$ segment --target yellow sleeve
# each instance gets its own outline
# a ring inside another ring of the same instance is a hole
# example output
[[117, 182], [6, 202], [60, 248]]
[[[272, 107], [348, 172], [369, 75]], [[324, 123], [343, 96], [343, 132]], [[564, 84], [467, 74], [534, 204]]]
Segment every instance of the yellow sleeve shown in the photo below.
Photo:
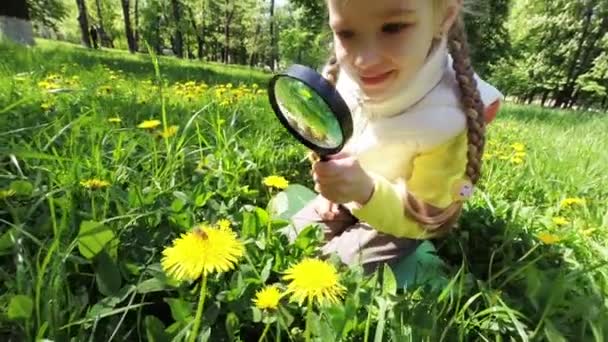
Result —
[[446, 208], [455, 200], [459, 198], [460, 186], [465, 180], [465, 175], [467, 148], [467, 141], [466, 132], [441, 145], [418, 155], [414, 158], [411, 176], [405, 182], [398, 180], [394, 183], [379, 175], [371, 174], [375, 184], [374, 192], [370, 200], [363, 206], [353, 205], [347, 205], [354, 216], [370, 225], [379, 231], [398, 237], [417, 239], [425, 239], [432, 238], [433, 234], [424, 229], [421, 225], [407, 215], [405, 209], [405, 194], [408, 192], [421, 202], [441, 209]]

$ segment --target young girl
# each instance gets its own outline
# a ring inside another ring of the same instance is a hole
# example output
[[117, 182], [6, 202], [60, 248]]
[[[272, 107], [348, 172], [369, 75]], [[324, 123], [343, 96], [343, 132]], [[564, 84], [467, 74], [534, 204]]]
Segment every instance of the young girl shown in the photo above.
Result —
[[322, 250], [326, 253], [337, 253], [346, 264], [361, 263], [366, 271], [372, 271], [385, 262], [394, 262], [414, 252], [421, 241], [446, 234], [458, 219], [463, 201], [470, 197], [474, 184], [478, 181], [484, 144], [484, 127], [496, 114], [502, 94], [475, 75], [471, 68], [463, 25], [460, 16], [463, 0], [326, 0], [334, 42], [334, 54], [324, 69], [324, 76], [334, 84], [353, 112], [354, 134], [342, 152], [324, 162], [316, 161], [312, 166], [315, 189], [321, 195], [293, 217], [294, 229], [290, 238], [312, 223], [321, 223], [327, 240]]

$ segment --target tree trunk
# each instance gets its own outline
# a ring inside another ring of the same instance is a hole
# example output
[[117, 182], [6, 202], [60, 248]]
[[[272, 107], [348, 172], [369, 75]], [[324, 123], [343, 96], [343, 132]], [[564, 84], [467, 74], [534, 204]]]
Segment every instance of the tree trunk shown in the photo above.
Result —
[[139, 31], [138, 27], [139, 21], [139, 0], [135, 0], [135, 6], [134, 11], [135, 9], [134, 17], [135, 15], [134, 22], [134, 41], [135, 49], [138, 50], [139, 46]]
[[89, 33], [88, 13], [87, 12], [85, 0], [76, 0], [79, 16], [78, 14], [78, 19], [81, 32], [81, 40], [82, 44], [88, 48], [91, 48], [91, 41]]
[[96, 6], [97, 14], [99, 21], [99, 27], [101, 31], [105, 31], [105, 28], [103, 23], [103, 19], [100, 0], [96, 0]]
[[195, 19], [193, 12], [191, 7], [188, 6], [188, 12], [190, 19], [191, 24], [196, 36], [197, 42], [197, 57], [200, 59], [204, 58], [203, 57], [203, 41], [201, 37], [201, 33], [198, 28]]
[[129, 6], [130, 8], [129, 0], [121, 0], [122, 4], [123, 13], [125, 28], [125, 32], [128, 44], [129, 50], [132, 53], [136, 53], [137, 49], [135, 42], [131, 25], [130, 16], [130, 11]]
[[179, 5], [179, 0], [171, 0], [174, 19], [175, 21], [176, 29], [174, 41], [174, 51], [178, 57], [183, 58], [183, 35], [181, 31], [180, 24], [180, 17], [181, 17]]
[[583, 31], [576, 50], [569, 66], [565, 85], [559, 96], [555, 107], [562, 107], [569, 102], [573, 92], [576, 79], [576, 74], [577, 66], [579, 66], [579, 60], [582, 53], [584, 44], [588, 37], [591, 20], [593, 13], [593, 1], [587, 1], [587, 6], [584, 16]]
[[608, 94], [606, 95], [605, 95], [600, 106], [600, 108], [603, 108], [604, 110], [608, 110]]
[[275, 71], [275, 67], [277, 63], [277, 45], [275, 32], [274, 17], [275, 4], [275, 0], [270, 0], [270, 26], [271, 48], [271, 59], [270, 64], [272, 72], [273, 71]]
[[28, 6], [26, 0], [13, 0], [9, 1], [4, 1], [0, 8], [0, 41], [5, 38], [18, 43], [28, 45], [34, 45], [33, 30], [30, 18]]
[[542, 97], [541, 102], [541, 107], [545, 107], [546, 102], [548, 98], [550, 92], [549, 90], [545, 90]]
[[228, 64], [231, 62], [230, 59], [230, 28], [231, 22], [233, 18], [235, 9], [234, 8], [234, 3], [230, 11], [228, 9], [229, 1], [231, 0], [227, 0], [225, 1], [226, 5], [226, 20], [224, 29], [225, 43], [224, 49], [223, 58], [224, 63]]

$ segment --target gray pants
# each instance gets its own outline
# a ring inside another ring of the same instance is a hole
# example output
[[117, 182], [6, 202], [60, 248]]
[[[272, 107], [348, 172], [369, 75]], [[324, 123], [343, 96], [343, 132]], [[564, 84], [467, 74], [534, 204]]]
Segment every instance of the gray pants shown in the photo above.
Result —
[[319, 196], [292, 217], [292, 226], [288, 228], [287, 235], [292, 242], [303, 229], [313, 224], [319, 225], [323, 231], [326, 243], [321, 249], [324, 254], [336, 253], [345, 264], [351, 265], [356, 263], [361, 264], [366, 272], [372, 272], [385, 263], [393, 263], [415, 251], [421, 241], [404, 238], [399, 238], [379, 232], [365, 222], [361, 222], [342, 206], [338, 206], [340, 213], [332, 220], [323, 220], [315, 210], [319, 202], [323, 199]]

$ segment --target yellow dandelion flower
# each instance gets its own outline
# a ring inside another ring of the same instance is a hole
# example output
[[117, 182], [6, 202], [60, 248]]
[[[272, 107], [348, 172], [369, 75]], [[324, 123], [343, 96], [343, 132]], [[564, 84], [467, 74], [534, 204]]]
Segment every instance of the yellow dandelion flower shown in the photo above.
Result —
[[226, 86], [227, 89], [231, 89], [233, 86], [233, 84], [232, 83], [228, 83]]
[[222, 219], [217, 222], [217, 226], [220, 228], [218, 229], [229, 230], [231, 229], [231, 223], [229, 220], [225, 219]]
[[563, 226], [569, 224], [569, 221], [563, 217], [554, 217], [552, 220], [553, 223], [558, 226]]
[[518, 157], [513, 157], [510, 159], [511, 163], [512, 163], [516, 165], [520, 165], [524, 163], [523, 159]]
[[284, 177], [280, 176], [273, 175], [271, 176], [265, 177], [263, 180], [264, 185], [268, 187], [274, 187], [282, 190], [283, 189], [287, 188], [289, 185], [289, 183]]
[[519, 152], [514, 153], [514, 157], [516, 157], [521, 158], [526, 157], [527, 154], [525, 153], [527, 152], [521, 151]]
[[147, 129], [153, 129], [161, 125], [161, 121], [159, 120], [145, 120], [137, 126], [138, 128]]
[[325, 261], [310, 258], [306, 258], [297, 264], [288, 269], [283, 279], [292, 281], [288, 285], [286, 293], [291, 294], [291, 301], [298, 302], [300, 306], [305, 300], [315, 301], [321, 305], [325, 303], [337, 303], [346, 290], [339, 282], [338, 274], [334, 266]]
[[561, 240], [559, 236], [546, 232], [542, 232], [537, 235], [538, 239], [544, 243], [544, 244], [551, 245], [560, 242]]
[[282, 295], [278, 288], [275, 286], [267, 286], [256, 293], [256, 297], [254, 301], [255, 306], [261, 310], [272, 310], [277, 308]]
[[159, 133], [161, 137], [165, 138], [169, 138], [173, 136], [178, 132], [179, 126], [174, 125], [172, 126], [171, 126]]
[[7, 189], [3, 190], [0, 190], [0, 199], [3, 199], [11, 197], [15, 195], [17, 193], [12, 189]]
[[589, 236], [597, 230], [596, 228], [591, 228], [589, 229], [583, 230], [582, 233], [584, 236]]
[[511, 146], [513, 149], [514, 150], [518, 152], [522, 152], [525, 151], [525, 145], [523, 143], [517, 142], [515, 144], [514, 142]]
[[185, 280], [195, 280], [203, 275], [207, 275], [214, 272], [220, 273], [228, 271], [234, 268], [239, 259], [244, 255], [244, 247], [233, 231], [213, 228], [209, 226], [202, 225], [176, 239], [171, 247], [167, 247], [162, 253], [163, 255], [161, 262], [164, 271], [169, 275], [180, 281]]
[[108, 187], [112, 184], [107, 181], [94, 178], [94, 179], [85, 180], [80, 182], [81, 185], [86, 188], [92, 190], [100, 190]]
[[562, 200], [560, 204], [561, 207], [564, 208], [576, 205], [584, 205], [586, 204], [586, 200], [582, 198], [567, 198], [563, 200]]
[[118, 123], [122, 122], [121, 118], [119, 117], [113, 117], [108, 119], [108, 122], [113, 123]]

